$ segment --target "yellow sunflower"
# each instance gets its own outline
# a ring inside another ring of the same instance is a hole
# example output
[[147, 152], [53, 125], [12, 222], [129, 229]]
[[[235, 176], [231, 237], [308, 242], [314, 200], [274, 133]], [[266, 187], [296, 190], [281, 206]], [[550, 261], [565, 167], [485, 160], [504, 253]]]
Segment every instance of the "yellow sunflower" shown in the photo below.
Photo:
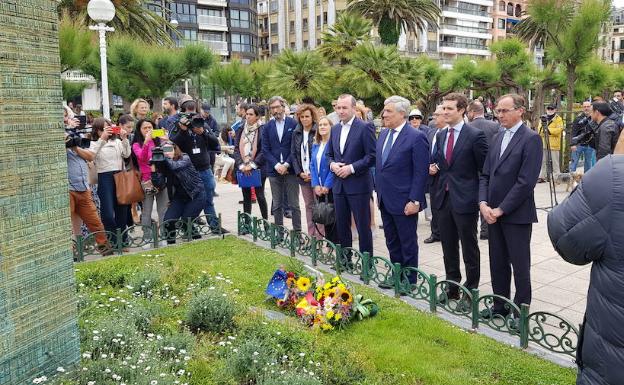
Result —
[[297, 287], [300, 291], [305, 292], [309, 290], [311, 286], [311, 282], [309, 278], [305, 277], [300, 277], [296, 282]]
[[348, 305], [352, 303], [353, 299], [353, 298], [350, 292], [348, 291], [343, 291], [341, 294], [340, 298], [341, 298], [343, 306], [344, 305]]
[[286, 280], [286, 283], [288, 288], [292, 288], [295, 284], [296, 283], [295, 279], [291, 277]]

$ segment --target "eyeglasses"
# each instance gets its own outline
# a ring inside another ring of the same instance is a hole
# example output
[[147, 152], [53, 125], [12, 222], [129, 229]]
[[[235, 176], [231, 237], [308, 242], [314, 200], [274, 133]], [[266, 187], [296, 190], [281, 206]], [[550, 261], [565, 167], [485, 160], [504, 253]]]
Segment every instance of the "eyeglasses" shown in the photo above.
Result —
[[420, 116], [409, 116], [408, 119], [410, 121], [416, 119], [422, 120], [422, 117]]
[[518, 108], [514, 108], [510, 109], [496, 109], [494, 110], [497, 115], [509, 113], [510, 112], [517, 109]]

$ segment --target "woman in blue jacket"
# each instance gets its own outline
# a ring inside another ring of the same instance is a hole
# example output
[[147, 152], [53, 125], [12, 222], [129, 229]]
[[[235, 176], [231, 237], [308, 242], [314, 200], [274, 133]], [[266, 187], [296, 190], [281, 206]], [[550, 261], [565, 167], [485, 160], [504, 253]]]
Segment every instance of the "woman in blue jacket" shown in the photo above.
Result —
[[[326, 117], [321, 117], [318, 122], [318, 129], [315, 135], [315, 142], [312, 146], [312, 153], [310, 165], [311, 184], [317, 199], [333, 203], [332, 188], [335, 176], [329, 169], [329, 160], [326, 155], [327, 153], [327, 143], [330, 137], [331, 129], [331, 121]], [[335, 224], [327, 227], [317, 224], [319, 232], [328, 240], [337, 244], [337, 237]]]

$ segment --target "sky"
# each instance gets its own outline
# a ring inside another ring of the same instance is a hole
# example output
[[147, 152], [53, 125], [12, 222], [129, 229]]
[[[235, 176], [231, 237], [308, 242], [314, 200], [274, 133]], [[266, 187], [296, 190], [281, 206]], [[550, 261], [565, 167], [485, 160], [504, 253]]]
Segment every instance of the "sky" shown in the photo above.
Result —
[[613, 2], [612, 2], [615, 7], [624, 7], [624, 0], [613, 0]]

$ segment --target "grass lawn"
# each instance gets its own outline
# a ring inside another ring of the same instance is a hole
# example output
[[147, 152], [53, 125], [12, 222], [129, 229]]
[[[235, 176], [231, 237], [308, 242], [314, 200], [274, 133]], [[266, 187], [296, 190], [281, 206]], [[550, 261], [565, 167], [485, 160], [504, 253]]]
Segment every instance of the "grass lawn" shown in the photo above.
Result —
[[[292, 351], [305, 348], [316, 363], [323, 384], [403, 384], [407, 385], [438, 384], [442, 385], [499, 384], [572, 384], [575, 380], [575, 370], [563, 368], [482, 336], [468, 333], [427, 313], [423, 313], [396, 299], [385, 296], [365, 286], [354, 284], [355, 291], [375, 300], [381, 308], [379, 315], [364, 321], [352, 323], [344, 331], [320, 332], [309, 330], [296, 322], [266, 322], [250, 313], [250, 307], [277, 310], [272, 302], [265, 302], [264, 289], [274, 270], [282, 264], [294, 263], [289, 258], [233, 237], [224, 239], [198, 242], [158, 250], [147, 256], [131, 255], [76, 265], [79, 285], [81, 331], [89, 330], [91, 325], [106, 317], [118, 317], [118, 312], [99, 299], [118, 291], [121, 298], [137, 297], [137, 289], [143, 291], [137, 299], [145, 302], [158, 301], [161, 312], [152, 318], [150, 327], [163, 335], [179, 330], [192, 289], [204, 275], [235, 301], [240, 315], [235, 318], [240, 326], [238, 343], [248, 340], [252, 329], [266, 327], [288, 336], [278, 342], [279, 349], [287, 349], [288, 343], [294, 346]], [[226, 344], [228, 333], [204, 333], [195, 338], [195, 347], [186, 369], [192, 373], [188, 384], [239, 384], [243, 382], [225, 374], [229, 356], [218, 346]], [[160, 289], [147, 287], [133, 289], [134, 295], [116, 289], [127, 285], [142, 274], [160, 277]], [[89, 339], [82, 337], [82, 350], [92, 349]], [[150, 289], [162, 293], [158, 299], [151, 299]], [[62, 384], [79, 384], [66, 379]], [[164, 285], [166, 294], [162, 296]]]

